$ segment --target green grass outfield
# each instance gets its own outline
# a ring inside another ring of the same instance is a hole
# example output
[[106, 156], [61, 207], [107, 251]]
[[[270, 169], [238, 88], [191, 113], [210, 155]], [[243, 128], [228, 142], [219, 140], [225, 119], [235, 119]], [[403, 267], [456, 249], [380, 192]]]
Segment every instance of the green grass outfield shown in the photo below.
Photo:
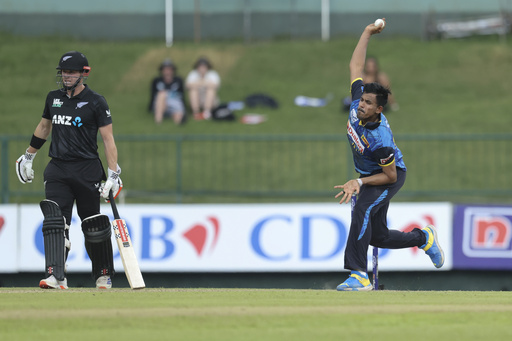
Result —
[[65, 292], [23, 288], [0, 288], [0, 340], [93, 340], [107, 338], [111, 340], [263, 340], [267, 341], [276, 340], [404, 340], [409, 339], [432, 340], [510, 340], [512, 336], [512, 292], [393, 291], [340, 293], [332, 290], [177, 289], [147, 289], [140, 291], [131, 291], [127, 289], [114, 289], [108, 292], [89, 289], [71, 289]]

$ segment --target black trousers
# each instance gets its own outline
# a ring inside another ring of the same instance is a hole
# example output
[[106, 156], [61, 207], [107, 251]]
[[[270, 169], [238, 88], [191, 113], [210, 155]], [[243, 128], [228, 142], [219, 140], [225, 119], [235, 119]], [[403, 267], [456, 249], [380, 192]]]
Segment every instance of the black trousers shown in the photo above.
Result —
[[76, 200], [77, 211], [81, 220], [100, 213], [100, 195], [98, 190], [102, 179], [106, 179], [100, 159], [89, 160], [67, 161], [52, 159], [47, 166], [44, 172], [45, 194], [47, 199], [55, 201], [60, 207], [68, 225], [70, 226], [73, 206]]
[[397, 181], [392, 184], [377, 186], [362, 185], [356, 204], [353, 211], [351, 224], [345, 252], [345, 269], [367, 272], [367, 256], [369, 244], [380, 248], [397, 249], [425, 245], [426, 238], [424, 233], [419, 229], [415, 229], [410, 232], [403, 232], [396, 230], [389, 230], [387, 224], [387, 213], [390, 200], [399, 190], [403, 186], [406, 176], [406, 172], [397, 168]]

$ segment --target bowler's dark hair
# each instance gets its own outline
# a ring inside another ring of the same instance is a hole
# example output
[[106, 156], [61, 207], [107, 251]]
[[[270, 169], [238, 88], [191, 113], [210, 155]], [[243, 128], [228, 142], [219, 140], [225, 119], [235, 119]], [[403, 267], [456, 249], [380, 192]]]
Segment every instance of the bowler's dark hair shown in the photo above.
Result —
[[368, 83], [364, 84], [364, 86], [363, 93], [374, 94], [376, 95], [377, 105], [383, 107], [387, 104], [388, 100], [388, 95], [391, 94], [391, 90], [387, 88], [376, 82], [372, 82], [374, 83]]

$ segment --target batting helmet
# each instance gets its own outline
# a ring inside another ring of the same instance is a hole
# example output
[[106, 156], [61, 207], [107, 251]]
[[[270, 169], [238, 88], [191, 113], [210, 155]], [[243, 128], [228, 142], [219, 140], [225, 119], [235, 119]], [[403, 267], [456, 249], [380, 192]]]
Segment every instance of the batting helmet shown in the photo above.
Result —
[[64, 54], [60, 59], [59, 64], [56, 68], [58, 70], [74, 70], [83, 71], [87, 75], [91, 69], [89, 65], [88, 61], [84, 54], [77, 51], [71, 51]]
[[[85, 81], [89, 75], [91, 69], [89, 66], [88, 61], [84, 54], [77, 51], [71, 51], [64, 54], [60, 59], [58, 66], [56, 67], [57, 71], [56, 81], [61, 91], [73, 91], [79, 85], [81, 81]], [[62, 70], [80, 71], [81, 75], [78, 77], [73, 85], [65, 85], [62, 78]]]

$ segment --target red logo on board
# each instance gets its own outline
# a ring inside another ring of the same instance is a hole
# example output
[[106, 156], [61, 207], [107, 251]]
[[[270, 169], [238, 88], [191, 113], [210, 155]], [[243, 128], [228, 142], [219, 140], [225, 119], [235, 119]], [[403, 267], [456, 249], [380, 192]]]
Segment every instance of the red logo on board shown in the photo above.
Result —
[[209, 242], [209, 246], [210, 252], [214, 249], [218, 240], [220, 229], [220, 225], [218, 219], [214, 217], [208, 217], [206, 223], [199, 223], [194, 225], [182, 234], [190, 243], [192, 245], [198, 256], [202, 255], [206, 248], [206, 245], [208, 241], [208, 234], [213, 232], [213, 235]]

